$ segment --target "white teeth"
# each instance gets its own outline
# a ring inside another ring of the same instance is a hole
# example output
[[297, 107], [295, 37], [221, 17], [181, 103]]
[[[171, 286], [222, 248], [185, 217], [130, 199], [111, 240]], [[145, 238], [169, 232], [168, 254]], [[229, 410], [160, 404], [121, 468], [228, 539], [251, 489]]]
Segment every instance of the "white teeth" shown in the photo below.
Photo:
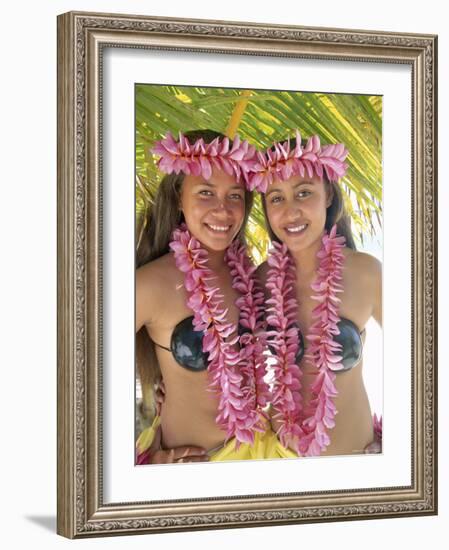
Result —
[[289, 232], [291, 232], [295, 233], [299, 232], [303, 230], [307, 227], [307, 224], [306, 224], [295, 227], [288, 227], [285, 229]]
[[219, 231], [224, 232], [228, 231], [230, 226], [219, 226], [215, 225], [207, 224], [209, 227], [215, 231]]

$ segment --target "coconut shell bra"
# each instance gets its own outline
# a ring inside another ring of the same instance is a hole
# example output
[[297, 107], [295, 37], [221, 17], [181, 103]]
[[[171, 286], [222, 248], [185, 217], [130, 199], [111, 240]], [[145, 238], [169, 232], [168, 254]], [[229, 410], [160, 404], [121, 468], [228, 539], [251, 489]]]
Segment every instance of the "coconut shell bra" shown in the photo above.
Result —
[[[203, 339], [203, 332], [195, 331], [193, 324], [193, 315], [179, 322], [175, 327], [171, 336], [170, 347], [163, 346], [152, 340], [155, 345], [171, 353], [178, 364], [182, 367], [192, 371], [198, 372], [207, 370], [208, 364], [208, 353], [203, 351], [202, 347]], [[238, 329], [239, 335], [244, 334], [245, 330], [239, 323]]]
[[[342, 317], [337, 324], [340, 331], [339, 335], [335, 335], [333, 339], [341, 345], [341, 352], [340, 353], [342, 357], [341, 362], [343, 366], [337, 373], [351, 370], [354, 367], [358, 365], [362, 358], [363, 350], [363, 336], [365, 332], [364, 328], [360, 333], [358, 328], [352, 320]], [[299, 348], [296, 357], [296, 364], [299, 364], [303, 357], [305, 352], [304, 347], [304, 339], [300, 330], [298, 328], [299, 344]]]
[[[163, 346], [152, 340], [155, 345], [171, 353], [178, 364], [182, 367], [195, 372], [200, 372], [206, 370], [208, 365], [208, 353], [202, 350], [203, 333], [194, 330], [193, 323], [193, 315], [179, 322], [175, 327], [171, 336], [170, 347]], [[362, 337], [365, 330], [359, 332], [358, 327], [350, 320], [342, 317], [337, 326], [341, 332], [338, 335], [334, 336], [334, 340], [343, 346], [341, 351], [343, 368], [339, 372], [344, 372], [349, 370], [356, 366], [360, 361], [362, 357], [363, 345]], [[295, 358], [298, 365], [304, 356], [304, 339], [301, 332], [298, 329], [299, 341], [299, 348]], [[239, 324], [239, 335], [243, 334], [246, 330]], [[275, 353], [272, 347], [271, 352]]]

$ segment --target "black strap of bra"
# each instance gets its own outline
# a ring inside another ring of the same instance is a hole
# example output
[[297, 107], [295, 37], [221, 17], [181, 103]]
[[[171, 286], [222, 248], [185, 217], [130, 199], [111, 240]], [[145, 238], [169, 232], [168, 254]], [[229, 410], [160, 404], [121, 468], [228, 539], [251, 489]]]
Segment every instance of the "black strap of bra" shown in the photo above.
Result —
[[171, 353], [171, 349], [162, 345], [159, 344], [155, 341], [149, 336], [149, 338], [153, 344], [154, 344], [160, 348], [165, 350]]

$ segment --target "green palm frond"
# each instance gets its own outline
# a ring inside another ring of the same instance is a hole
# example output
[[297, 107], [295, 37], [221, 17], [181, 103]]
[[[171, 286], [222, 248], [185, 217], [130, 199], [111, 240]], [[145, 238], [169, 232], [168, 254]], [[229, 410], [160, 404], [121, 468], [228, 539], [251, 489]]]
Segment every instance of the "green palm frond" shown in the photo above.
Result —
[[[319, 134], [323, 143], [343, 142], [350, 152], [348, 158], [349, 170], [342, 182], [346, 205], [352, 219], [354, 232], [361, 240], [363, 233], [374, 233], [381, 219], [382, 179], [382, 98], [378, 96], [314, 93], [288, 91], [248, 90], [150, 85], [137, 85], [136, 90], [136, 204], [138, 220], [152, 202], [161, 178], [150, 150], [155, 140], [160, 139], [169, 131], [174, 134], [200, 128], [209, 128], [232, 136], [235, 132], [258, 147], [268, 147], [274, 142], [292, 136], [297, 127], [305, 139], [312, 134]], [[265, 258], [269, 243], [260, 198], [256, 197], [255, 203], [248, 222], [247, 239], [256, 262]]]

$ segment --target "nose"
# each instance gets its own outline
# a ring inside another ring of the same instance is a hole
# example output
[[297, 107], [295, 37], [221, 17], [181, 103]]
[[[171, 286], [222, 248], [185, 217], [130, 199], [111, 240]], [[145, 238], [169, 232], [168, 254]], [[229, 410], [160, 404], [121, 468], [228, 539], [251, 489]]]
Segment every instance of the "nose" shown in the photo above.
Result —
[[288, 203], [288, 208], [286, 214], [288, 221], [294, 221], [299, 218], [301, 217], [302, 213], [301, 205], [296, 201], [291, 201], [289, 205]]
[[217, 202], [214, 209], [213, 210], [214, 215], [218, 217], [223, 217], [228, 215], [230, 211], [229, 205], [228, 204], [225, 198], [221, 199], [217, 197]]

